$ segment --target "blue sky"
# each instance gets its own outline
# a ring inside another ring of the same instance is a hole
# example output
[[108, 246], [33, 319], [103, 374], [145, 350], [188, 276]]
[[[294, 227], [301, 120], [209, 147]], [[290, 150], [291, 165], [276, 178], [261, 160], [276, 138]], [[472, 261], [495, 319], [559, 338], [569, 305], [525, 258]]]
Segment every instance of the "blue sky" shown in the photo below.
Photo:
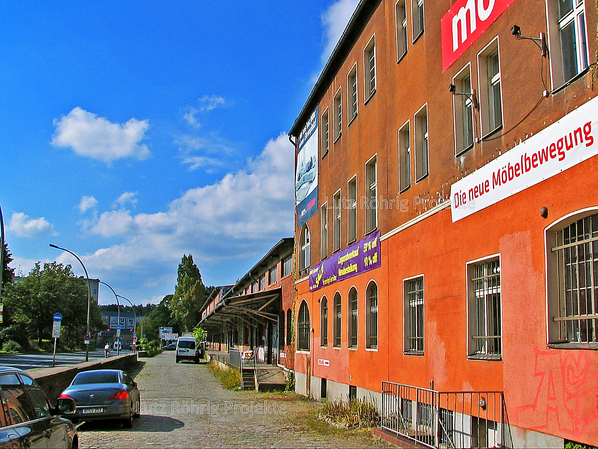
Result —
[[[70, 263], [78, 276], [84, 271], [72, 256], [49, 247], [50, 242], [75, 252], [84, 262], [91, 278], [98, 278], [135, 303], [157, 302], [175, 290], [177, 266], [183, 254], [192, 254], [207, 286], [234, 283], [280, 239], [293, 234], [293, 150], [286, 133], [299, 113], [327, 59], [356, 6], [358, 0], [242, 1], [213, 2], [182, 0], [174, 2], [157, 1], [47, 2], [38, 1], [4, 2], [0, 5], [0, 40], [4, 43], [0, 64], [0, 146], [1, 162], [0, 198], [7, 240], [17, 274], [27, 275], [36, 261]], [[102, 288], [99, 303], [114, 303], [112, 293]]]

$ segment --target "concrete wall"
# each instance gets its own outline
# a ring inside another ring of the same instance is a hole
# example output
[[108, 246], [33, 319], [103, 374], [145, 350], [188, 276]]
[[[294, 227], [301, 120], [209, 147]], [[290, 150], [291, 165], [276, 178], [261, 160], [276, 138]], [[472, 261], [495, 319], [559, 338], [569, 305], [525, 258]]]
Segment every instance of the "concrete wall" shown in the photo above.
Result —
[[127, 370], [137, 363], [137, 353], [111, 357], [97, 361], [92, 361], [70, 366], [49, 368], [27, 372], [33, 378], [34, 378], [46, 394], [53, 406], [63, 390], [66, 389], [76, 374], [82, 371], [97, 369], [118, 369]]

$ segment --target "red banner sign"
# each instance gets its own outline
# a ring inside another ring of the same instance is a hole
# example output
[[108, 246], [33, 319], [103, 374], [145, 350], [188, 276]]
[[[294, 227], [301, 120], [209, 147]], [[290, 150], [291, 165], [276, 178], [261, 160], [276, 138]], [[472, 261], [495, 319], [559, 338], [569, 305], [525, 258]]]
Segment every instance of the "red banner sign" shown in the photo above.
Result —
[[458, 0], [441, 19], [442, 59], [443, 57], [443, 72], [447, 70], [496, 20], [515, 0]]

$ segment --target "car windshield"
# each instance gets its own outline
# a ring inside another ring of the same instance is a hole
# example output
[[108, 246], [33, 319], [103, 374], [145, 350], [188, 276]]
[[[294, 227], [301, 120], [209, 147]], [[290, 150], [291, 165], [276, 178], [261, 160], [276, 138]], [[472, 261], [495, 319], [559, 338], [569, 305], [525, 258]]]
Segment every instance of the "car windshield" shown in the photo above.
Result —
[[183, 340], [178, 343], [179, 348], [185, 348], [194, 349], [195, 347], [195, 342], [193, 341], [187, 340]]
[[119, 377], [117, 372], [98, 372], [90, 371], [88, 372], [84, 372], [77, 374], [72, 383], [74, 385], [88, 384], [109, 383], [119, 383]]

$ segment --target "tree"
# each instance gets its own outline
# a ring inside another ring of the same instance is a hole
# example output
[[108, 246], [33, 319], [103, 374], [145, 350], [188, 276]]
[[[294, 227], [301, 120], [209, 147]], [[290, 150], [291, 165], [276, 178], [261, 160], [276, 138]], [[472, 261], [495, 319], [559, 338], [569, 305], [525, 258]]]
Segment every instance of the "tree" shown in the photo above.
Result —
[[194, 263], [192, 255], [183, 255], [182, 260], [178, 267], [177, 276], [177, 284], [175, 288], [175, 292], [170, 302], [170, 307], [174, 321], [180, 325], [180, 332], [189, 332], [193, 330], [201, 318], [200, 309], [208, 295], [209, 291], [202, 282], [200, 271]]
[[174, 322], [170, 307], [170, 303], [172, 299], [173, 295], [166, 295], [158, 305], [154, 306], [147, 316], [144, 327], [144, 332], [147, 336], [148, 340], [154, 340], [159, 338], [159, 327], [173, 327], [173, 332], [178, 333], [179, 331], [178, 324]]
[[[86, 280], [75, 276], [70, 265], [64, 266], [55, 262], [44, 264], [42, 269], [41, 262], [37, 262], [27, 277], [18, 282], [9, 285], [5, 297], [5, 310], [11, 322], [25, 324], [29, 336], [36, 338], [41, 346], [42, 338], [50, 338], [53, 324], [53, 315], [58, 312], [63, 314], [62, 331], [65, 335], [64, 339], [78, 341], [82, 340], [86, 330], [87, 322], [87, 289]], [[98, 306], [92, 300], [90, 310], [90, 319], [91, 329], [96, 330], [101, 326], [101, 316]]]
[[12, 255], [8, 249], [8, 246], [5, 242], [2, 248], [3, 254], [2, 281], [3, 291], [8, 283], [12, 283], [14, 274], [14, 269], [10, 268], [9, 265], [13, 260]]

